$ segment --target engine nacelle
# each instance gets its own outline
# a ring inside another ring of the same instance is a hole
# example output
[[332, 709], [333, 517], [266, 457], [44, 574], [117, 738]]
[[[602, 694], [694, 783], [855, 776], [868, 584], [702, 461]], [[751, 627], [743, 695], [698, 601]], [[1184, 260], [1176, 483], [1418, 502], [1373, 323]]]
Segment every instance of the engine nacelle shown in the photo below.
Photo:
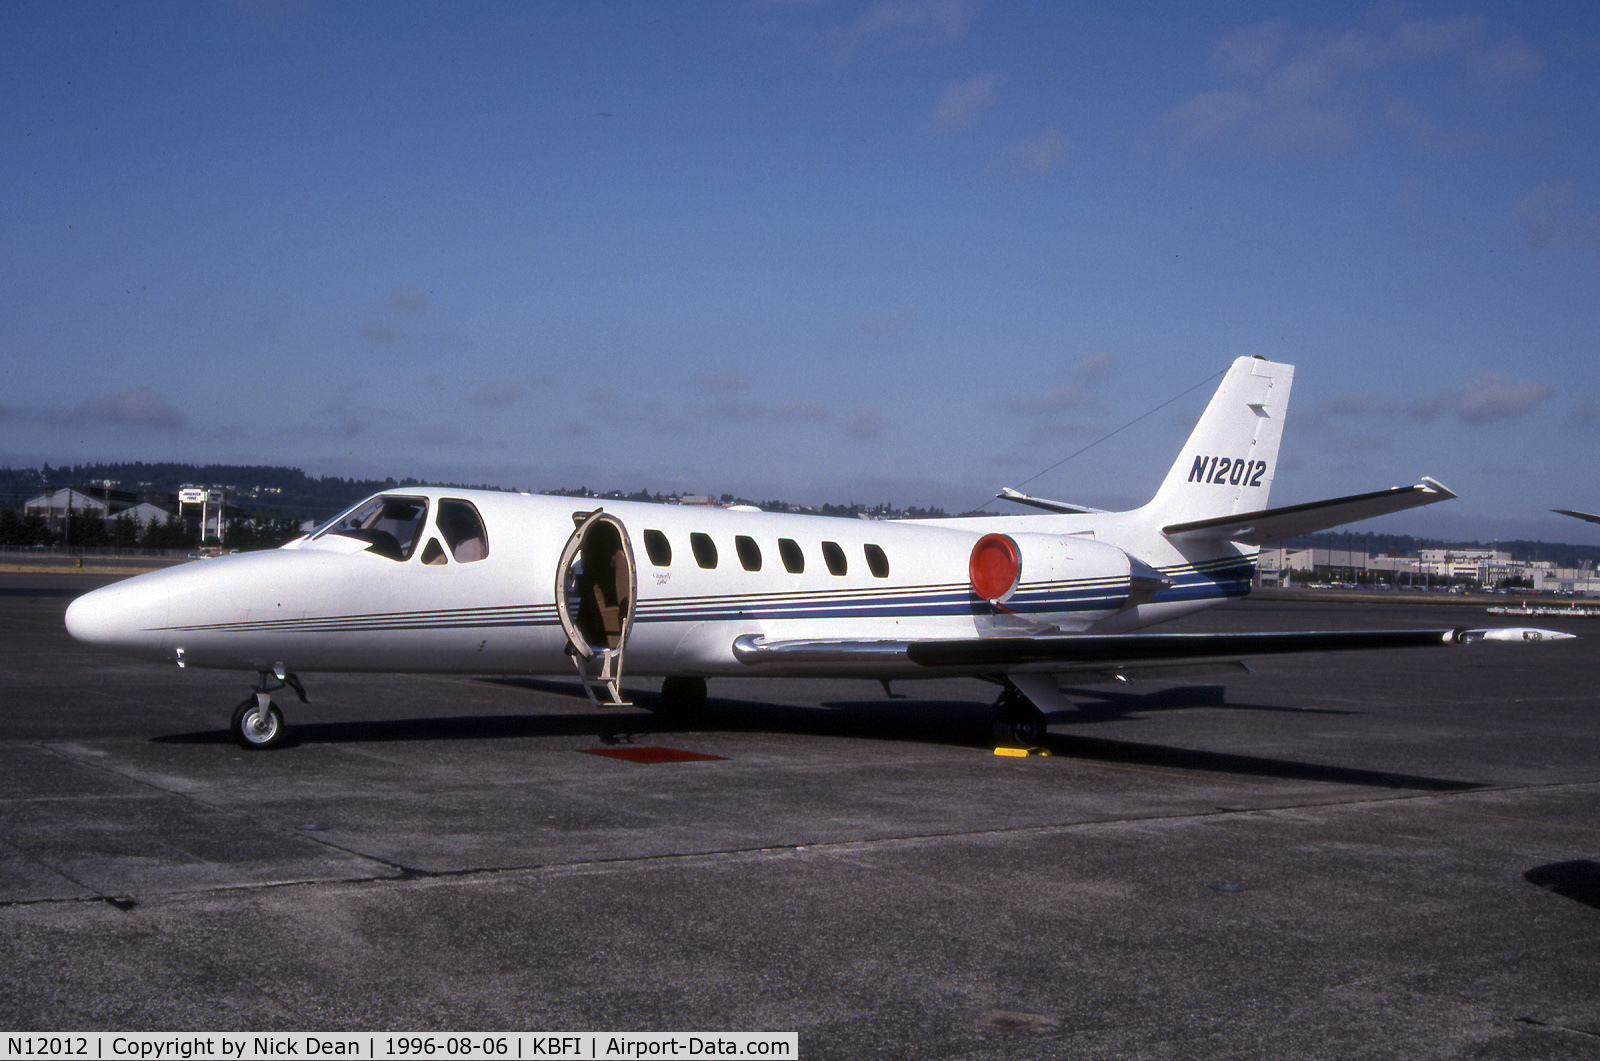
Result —
[[1092, 621], [1145, 602], [1169, 581], [1154, 569], [1116, 547], [1087, 538], [1036, 533], [988, 534], [977, 540], [969, 556], [969, 580], [974, 592], [997, 611], [1054, 621], [1058, 617], [1068, 617], [1077, 622]]

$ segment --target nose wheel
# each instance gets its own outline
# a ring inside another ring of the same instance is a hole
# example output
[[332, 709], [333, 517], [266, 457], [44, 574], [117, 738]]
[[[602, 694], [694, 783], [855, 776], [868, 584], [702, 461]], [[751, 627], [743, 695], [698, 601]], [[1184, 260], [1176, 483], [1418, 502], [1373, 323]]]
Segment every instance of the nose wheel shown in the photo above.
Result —
[[248, 750], [266, 750], [279, 746], [283, 740], [285, 729], [282, 713], [275, 703], [264, 695], [260, 697], [253, 695], [240, 704], [232, 713], [231, 730], [236, 743]]
[[303, 704], [308, 702], [304, 689], [296, 676], [280, 670], [275, 672], [261, 672], [254, 692], [236, 707], [231, 718], [230, 728], [235, 741], [245, 750], [269, 750], [280, 746], [287, 734], [282, 712], [271, 697], [272, 692], [285, 687], [292, 688]]

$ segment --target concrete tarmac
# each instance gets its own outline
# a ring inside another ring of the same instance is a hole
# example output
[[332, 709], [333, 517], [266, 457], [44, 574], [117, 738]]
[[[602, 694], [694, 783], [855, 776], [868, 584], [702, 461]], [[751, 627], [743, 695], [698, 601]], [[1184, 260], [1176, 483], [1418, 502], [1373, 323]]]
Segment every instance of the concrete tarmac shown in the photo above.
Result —
[[[313, 704], [284, 703], [293, 743], [275, 753], [243, 753], [225, 731], [251, 676], [136, 663], [76, 645], [61, 626], [68, 600], [104, 579], [0, 573], [0, 1030], [686, 1030], [798, 1030], [804, 1058], [1600, 1058], [1600, 620], [1539, 619], [1582, 640], [1264, 659], [1245, 673], [1069, 689], [1081, 709], [1053, 721], [1047, 756], [997, 757], [988, 738], [992, 688], [974, 680], [899, 685], [892, 700], [873, 682], [715, 680], [704, 719], [674, 730], [641, 709], [594, 710], [570, 681], [304, 674]], [[1164, 628], [1175, 631], [1505, 625], [1474, 607], [1416, 607], [1396, 593], [1368, 606], [1243, 600]], [[586, 752], [663, 746], [720, 758], [644, 764]], [[624, 683], [640, 705], [653, 701], [656, 682]]]

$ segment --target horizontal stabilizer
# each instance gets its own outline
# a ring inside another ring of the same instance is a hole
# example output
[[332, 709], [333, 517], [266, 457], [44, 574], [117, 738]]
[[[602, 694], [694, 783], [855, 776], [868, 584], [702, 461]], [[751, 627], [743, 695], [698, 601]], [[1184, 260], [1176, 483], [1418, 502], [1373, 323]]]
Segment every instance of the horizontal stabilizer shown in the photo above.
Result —
[[1563, 514], [1593, 523], [1600, 523], [1600, 515], [1593, 514], [1572, 510], [1555, 509], [1557, 510], [1550, 510], [1559, 514]]
[[1170, 525], [1162, 529], [1168, 539], [1228, 541], [1260, 545], [1453, 498], [1457, 495], [1433, 479], [1425, 477], [1420, 484], [1313, 502]]
[[1573, 635], [1549, 629], [1519, 628], [1323, 631], [1236, 633], [1073, 635], [912, 640], [831, 640], [815, 639], [770, 641], [758, 635], [744, 635], [734, 640], [734, 655], [745, 664], [887, 664], [903, 661], [930, 668], [953, 669], [979, 674], [1019, 667], [1055, 672], [1102, 668], [1108, 665], [1162, 661], [1236, 660], [1245, 657], [1274, 654], [1438, 646], [1492, 642], [1539, 642], [1571, 639]]
[[995, 495], [997, 499], [1002, 499], [1052, 512], [1067, 514], [1089, 514], [1105, 512], [1105, 510], [1076, 505], [1028, 495], [1006, 486]]

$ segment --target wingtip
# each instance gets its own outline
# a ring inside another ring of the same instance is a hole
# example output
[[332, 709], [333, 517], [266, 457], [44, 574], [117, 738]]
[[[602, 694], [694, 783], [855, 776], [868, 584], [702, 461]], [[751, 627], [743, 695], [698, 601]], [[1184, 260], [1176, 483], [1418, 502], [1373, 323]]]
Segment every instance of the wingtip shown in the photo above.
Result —
[[1458, 631], [1456, 637], [1457, 642], [1469, 644], [1488, 641], [1497, 642], [1533, 642], [1566, 640], [1575, 639], [1576, 635], [1565, 632], [1539, 628], [1519, 627], [1471, 629]]
[[1455, 499], [1460, 496], [1432, 477], [1424, 476], [1421, 484], [1431, 492], [1441, 495], [1439, 500]]

